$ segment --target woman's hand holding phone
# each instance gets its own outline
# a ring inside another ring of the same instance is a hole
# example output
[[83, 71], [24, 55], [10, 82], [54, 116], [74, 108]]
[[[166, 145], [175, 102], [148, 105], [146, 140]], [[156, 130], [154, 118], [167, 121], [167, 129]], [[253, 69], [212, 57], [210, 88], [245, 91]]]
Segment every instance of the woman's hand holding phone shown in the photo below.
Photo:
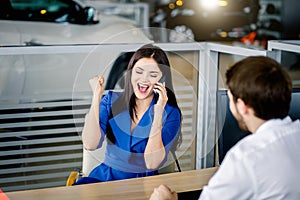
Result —
[[155, 83], [154, 86], [154, 90], [159, 96], [156, 104], [162, 106], [160, 107], [164, 108], [168, 100], [167, 92], [166, 90], [164, 77], [162, 77], [159, 82]]

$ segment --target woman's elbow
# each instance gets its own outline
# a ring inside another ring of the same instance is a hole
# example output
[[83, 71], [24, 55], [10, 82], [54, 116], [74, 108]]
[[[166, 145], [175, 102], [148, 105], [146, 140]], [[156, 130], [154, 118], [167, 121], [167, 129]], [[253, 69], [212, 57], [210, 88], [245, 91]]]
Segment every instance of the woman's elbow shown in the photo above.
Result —
[[83, 146], [85, 149], [86, 150], [92, 151], [97, 149], [101, 147], [102, 145], [100, 147], [99, 143], [83, 143]]
[[87, 145], [83, 145], [85, 150], [91, 151], [96, 150], [96, 147], [94, 146]]
[[159, 164], [157, 163], [146, 163], [146, 166], [148, 170], [156, 170], [159, 166]]
[[145, 162], [147, 169], [151, 170], [155, 170], [160, 167], [165, 157], [165, 152], [162, 152], [164, 153], [160, 153], [157, 157], [157, 155], [145, 155]]
[[86, 150], [95, 150], [101, 147], [103, 145], [101, 144], [100, 143], [104, 142], [100, 139], [102, 138], [93, 137], [95, 138], [84, 137], [86, 136], [84, 134], [82, 138], [83, 146]]

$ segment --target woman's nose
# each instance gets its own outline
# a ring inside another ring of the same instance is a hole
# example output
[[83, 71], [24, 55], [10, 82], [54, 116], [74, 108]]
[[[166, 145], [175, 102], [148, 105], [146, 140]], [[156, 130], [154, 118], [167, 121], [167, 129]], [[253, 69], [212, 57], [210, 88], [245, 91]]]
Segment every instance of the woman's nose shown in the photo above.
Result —
[[144, 81], [149, 81], [150, 79], [149, 78], [149, 74], [145, 73], [144, 73], [142, 78], [143, 78]]

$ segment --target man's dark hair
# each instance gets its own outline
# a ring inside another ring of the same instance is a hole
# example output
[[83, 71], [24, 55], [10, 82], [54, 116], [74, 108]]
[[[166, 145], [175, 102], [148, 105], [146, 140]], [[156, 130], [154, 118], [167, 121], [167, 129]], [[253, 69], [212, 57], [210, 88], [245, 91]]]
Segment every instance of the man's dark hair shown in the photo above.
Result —
[[267, 120], [275, 118], [283, 118], [287, 116], [289, 111], [291, 98], [292, 85], [291, 80], [288, 74], [281, 66], [281, 65], [274, 60], [270, 58], [262, 56], [250, 56], [238, 62], [226, 71], [226, 83], [233, 96], [234, 101], [236, 102], [238, 98], [242, 99], [247, 105], [253, 108], [256, 116], [262, 119]]

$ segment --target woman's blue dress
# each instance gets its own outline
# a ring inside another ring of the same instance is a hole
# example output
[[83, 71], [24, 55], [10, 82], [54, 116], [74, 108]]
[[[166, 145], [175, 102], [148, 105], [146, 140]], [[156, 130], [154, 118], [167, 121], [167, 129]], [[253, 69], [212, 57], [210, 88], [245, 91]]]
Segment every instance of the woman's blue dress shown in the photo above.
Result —
[[[102, 100], [100, 104], [100, 111], [101, 115], [100, 122], [100, 126], [102, 130], [102, 133], [106, 133], [107, 123], [109, 123], [116, 140], [114, 144], [108, 141], [106, 149], [105, 158], [103, 162], [91, 171], [91, 172], [86, 180], [82, 180], [83, 183], [90, 182], [101, 182], [149, 176], [158, 174], [158, 168], [166, 162], [167, 157], [156, 170], [152, 170], [147, 169], [144, 159], [144, 154], [153, 119], [153, 106], [155, 102], [154, 98], [151, 105], [139, 122], [135, 129], [131, 133], [131, 120], [128, 109], [115, 116], [111, 109], [114, 102], [120, 97], [122, 93], [110, 91]], [[165, 111], [163, 115], [163, 122], [162, 137], [165, 148], [167, 154], [178, 136], [181, 119], [180, 111], [178, 109], [167, 104], [165, 107]], [[101, 137], [102, 139], [99, 144], [99, 149], [101, 146], [105, 137]], [[80, 185], [80, 179], [78, 183]]]

